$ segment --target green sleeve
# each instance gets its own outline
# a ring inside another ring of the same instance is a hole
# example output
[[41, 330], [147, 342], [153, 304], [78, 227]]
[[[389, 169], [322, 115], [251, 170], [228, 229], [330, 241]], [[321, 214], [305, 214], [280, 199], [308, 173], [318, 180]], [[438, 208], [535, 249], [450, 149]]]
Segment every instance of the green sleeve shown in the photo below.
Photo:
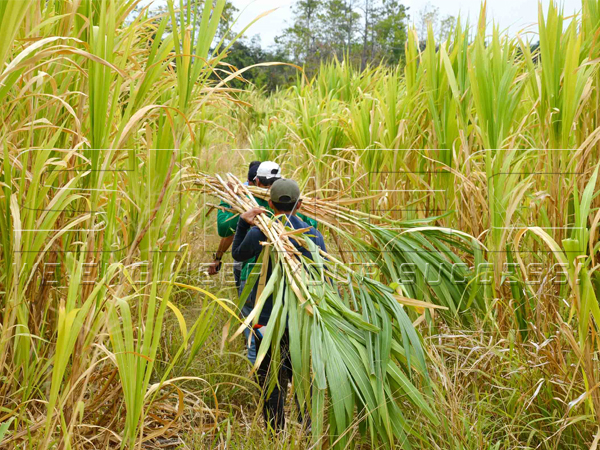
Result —
[[[233, 212], [223, 210], [219, 208], [217, 215], [217, 227], [218, 235], [223, 238], [228, 237], [234, 234], [237, 227], [239, 215]], [[221, 200], [220, 206], [227, 208], [231, 206]]]

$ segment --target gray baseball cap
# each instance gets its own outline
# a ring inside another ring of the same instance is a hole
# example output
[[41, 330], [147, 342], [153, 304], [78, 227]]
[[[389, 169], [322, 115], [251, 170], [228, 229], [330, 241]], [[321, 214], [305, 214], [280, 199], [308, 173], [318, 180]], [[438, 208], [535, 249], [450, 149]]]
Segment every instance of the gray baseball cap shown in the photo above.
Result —
[[270, 192], [270, 198], [273, 202], [278, 203], [282, 203], [286, 204], [295, 203], [300, 199], [300, 192], [298, 184], [294, 180], [290, 179], [280, 179], [275, 181], [271, 187]]

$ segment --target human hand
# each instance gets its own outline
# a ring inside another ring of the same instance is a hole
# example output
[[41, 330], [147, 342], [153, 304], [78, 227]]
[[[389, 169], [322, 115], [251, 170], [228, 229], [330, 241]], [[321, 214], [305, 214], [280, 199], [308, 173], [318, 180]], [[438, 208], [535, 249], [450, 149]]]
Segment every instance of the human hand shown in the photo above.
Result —
[[215, 275], [220, 271], [221, 267], [221, 261], [219, 260], [215, 260], [209, 265], [208, 270], [208, 274], [211, 276]]
[[253, 226], [255, 225], [255, 219], [259, 214], [263, 214], [267, 211], [263, 208], [253, 208], [240, 215], [242, 216], [239, 217], [250, 225]]

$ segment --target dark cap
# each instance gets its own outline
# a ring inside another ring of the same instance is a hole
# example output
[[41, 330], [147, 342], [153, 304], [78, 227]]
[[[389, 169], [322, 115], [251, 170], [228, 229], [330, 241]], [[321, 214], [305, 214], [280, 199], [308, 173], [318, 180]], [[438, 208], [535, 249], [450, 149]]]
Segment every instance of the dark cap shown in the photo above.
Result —
[[258, 168], [262, 162], [258, 161], [252, 161], [249, 165], [249, 167], [247, 177], [248, 181], [253, 181], [256, 177]]
[[278, 203], [287, 204], [296, 203], [300, 198], [300, 191], [298, 185], [294, 180], [290, 179], [280, 179], [275, 181], [271, 187], [270, 192], [270, 198], [274, 203]]

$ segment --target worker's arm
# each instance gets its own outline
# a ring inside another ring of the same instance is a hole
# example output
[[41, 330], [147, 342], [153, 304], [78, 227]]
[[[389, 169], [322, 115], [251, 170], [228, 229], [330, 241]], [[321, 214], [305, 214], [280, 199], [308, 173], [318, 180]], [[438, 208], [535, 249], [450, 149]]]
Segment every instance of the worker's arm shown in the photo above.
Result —
[[262, 250], [262, 246], [260, 243], [260, 236], [263, 236], [258, 228], [252, 228], [256, 216], [266, 211], [261, 208], [255, 208], [241, 215], [238, 224], [234, 238], [232, 249], [232, 255], [235, 260], [243, 262], [259, 255]]
[[219, 246], [215, 254], [212, 262], [208, 270], [209, 275], [214, 275], [218, 273], [221, 267], [221, 262], [224, 255], [230, 247], [234, 239], [233, 233], [231, 236], [225, 237], [220, 240]]
[[230, 205], [222, 201], [219, 206], [223, 208], [227, 208], [227, 210], [220, 208], [217, 213], [217, 227], [218, 235], [223, 238], [234, 236], [233, 235], [236, 229], [239, 218], [239, 215], [229, 209]]

